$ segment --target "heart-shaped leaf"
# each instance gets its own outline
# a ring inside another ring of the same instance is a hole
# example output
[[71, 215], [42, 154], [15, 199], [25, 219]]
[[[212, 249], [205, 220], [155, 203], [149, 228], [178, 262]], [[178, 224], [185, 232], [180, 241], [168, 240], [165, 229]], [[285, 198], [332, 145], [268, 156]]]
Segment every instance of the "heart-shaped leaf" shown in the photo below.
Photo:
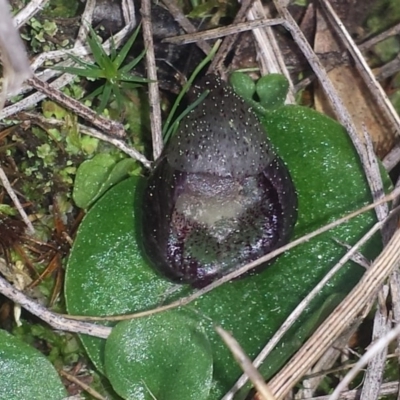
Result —
[[113, 330], [107, 341], [105, 351], [105, 365], [107, 376], [118, 394], [127, 399], [144, 400], [155, 398], [169, 400], [207, 400], [212, 382], [212, 354], [210, 345], [207, 338], [198, 322], [181, 311], [170, 311], [165, 313], [119, 323]]
[[[69, 313], [91, 315], [113, 315], [145, 310], [170, 301], [191, 291], [187, 286], [175, 286], [156, 274], [147, 264], [140, 250], [140, 209], [141, 187], [139, 178], [130, 178], [111, 189], [94, 205], [81, 224], [68, 264], [65, 288], [67, 306]], [[335, 237], [351, 245], [372, 226], [376, 218], [371, 211], [286, 253], [262, 273], [226, 284], [201, 298], [191, 307], [207, 317], [204, 326], [212, 347], [214, 362], [213, 387], [209, 399], [218, 399], [230, 387], [240, 374], [240, 369], [232, 360], [230, 354], [214, 331], [210, 320], [231, 332], [250, 356], [254, 357], [294, 308], [346, 251], [334, 241]], [[295, 229], [296, 238], [372, 201], [365, 177], [354, 149], [343, 127], [326, 117], [306, 108], [285, 106], [274, 110], [262, 120], [278, 153], [287, 164], [298, 192], [299, 208], [299, 219]], [[271, 355], [261, 369], [265, 376], [269, 376], [291, 356], [312, 329], [304, 324], [325, 300], [338, 293], [345, 293], [353, 287], [363, 272], [361, 268], [349, 261], [322, 292]], [[82, 336], [82, 340], [90, 356], [100, 371], [106, 372], [104, 366], [104, 340]], [[380, 240], [370, 241], [366, 257], [375, 257], [380, 250]]]
[[82, 163], [78, 169], [75, 180], [73, 195], [74, 200], [77, 205], [82, 208], [87, 208], [107, 190], [127, 176], [129, 172], [133, 170], [136, 164], [135, 160], [128, 158], [117, 161], [115, 156], [105, 153], [100, 153], [93, 157], [93, 158]]
[[60, 400], [66, 398], [66, 392], [57, 373], [51, 363], [37, 350], [4, 331], [0, 329], [0, 375], [2, 380], [0, 387], [0, 399], [15, 400], [41, 400], [45, 399]]

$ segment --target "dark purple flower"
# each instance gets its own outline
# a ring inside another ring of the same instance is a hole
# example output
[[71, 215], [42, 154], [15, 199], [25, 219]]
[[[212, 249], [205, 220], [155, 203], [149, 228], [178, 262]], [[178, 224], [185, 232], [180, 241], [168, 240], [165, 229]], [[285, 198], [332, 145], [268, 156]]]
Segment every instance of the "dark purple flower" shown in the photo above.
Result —
[[148, 180], [144, 195], [143, 210], [143, 235], [145, 252], [156, 269], [172, 280], [197, 286], [203, 286], [241, 266], [270, 252], [288, 241], [297, 217], [297, 196], [287, 168], [275, 153], [260, 123], [250, 107], [221, 80], [213, 76], [207, 76], [198, 88], [200, 93], [206, 90], [211, 91], [203, 102], [184, 118], [177, 132], [171, 139], [165, 148]]

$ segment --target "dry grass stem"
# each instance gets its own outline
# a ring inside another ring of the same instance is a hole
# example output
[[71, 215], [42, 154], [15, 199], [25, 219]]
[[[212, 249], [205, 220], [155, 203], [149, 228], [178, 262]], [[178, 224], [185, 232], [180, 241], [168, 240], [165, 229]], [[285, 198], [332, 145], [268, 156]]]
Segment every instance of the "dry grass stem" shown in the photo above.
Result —
[[[257, 54], [261, 65], [261, 71], [262, 75], [270, 73], [281, 73], [286, 77], [289, 83], [289, 92], [287, 96], [287, 102], [290, 104], [295, 103], [295, 93], [292, 81], [278, 45], [273, 31], [271, 27], [266, 27], [263, 29], [253, 29], [253, 34], [257, 44], [258, 50]], [[246, 15], [249, 20], [254, 20], [262, 18], [267, 19], [266, 11], [260, 0], [255, 0], [253, 6]]]
[[[387, 347], [384, 347], [370, 362], [366, 372], [360, 398], [365, 400], [370, 399], [378, 398], [380, 389], [386, 364], [387, 351]], [[375, 312], [372, 336], [372, 342], [373, 342], [386, 334], [390, 331], [392, 323], [391, 317], [388, 313], [386, 306], [387, 297], [389, 293], [389, 288], [385, 284], [379, 294], [379, 296], [385, 301], [379, 301], [376, 312]]]
[[21, 204], [8, 179], [3, 169], [3, 168], [0, 167], [0, 180], [2, 185], [6, 190], [9, 196], [13, 202], [20, 215], [22, 219], [25, 223], [27, 227], [30, 234], [34, 234], [35, 230], [24, 209]]
[[311, 398], [319, 387], [321, 383], [326, 377], [326, 371], [330, 369], [336, 363], [338, 358], [344, 354], [342, 350], [346, 345], [351, 337], [356, 331], [358, 327], [358, 323], [355, 323], [339, 339], [335, 341], [334, 345], [325, 352], [317, 362], [308, 375], [314, 375], [311, 377], [306, 377], [301, 383], [303, 389], [300, 389], [298, 393], [296, 393], [295, 399]]
[[400, 144], [396, 144], [393, 148], [387, 155], [382, 162], [386, 170], [390, 172], [399, 162], [400, 160]]
[[59, 370], [58, 372], [60, 376], [61, 376], [74, 383], [85, 391], [89, 394], [95, 399], [100, 400], [108, 400], [95, 390], [75, 376], [70, 374], [67, 372], [63, 370]]
[[[338, 400], [343, 389], [349, 385], [359, 371], [367, 365], [369, 361], [375, 357], [375, 355], [379, 353], [385, 348], [394, 340], [400, 335], [400, 324], [397, 324], [395, 328], [394, 328], [388, 332], [382, 337], [370, 346], [368, 350], [360, 359], [344, 378], [343, 378], [335, 389], [331, 396], [329, 396], [328, 400]], [[399, 231], [397, 231], [394, 237], [398, 238], [400, 235]]]
[[269, 26], [280, 25], [283, 23], [283, 19], [278, 18], [276, 19], [265, 19], [261, 18], [253, 21], [247, 21], [238, 23], [234, 23], [230, 25], [225, 27], [221, 27], [199, 32], [166, 38], [161, 42], [178, 44], [182, 45], [196, 42], [200, 40], [210, 40], [215, 39], [234, 34], [236, 34], [247, 31], [257, 28], [263, 28]]
[[28, 80], [28, 82], [32, 87], [45, 94], [49, 98], [57, 102], [67, 109], [69, 109], [89, 122], [98, 128], [108, 133], [109, 135], [120, 138], [125, 137], [126, 133], [122, 124], [116, 121], [104, 117], [83, 104], [79, 101], [74, 99], [71, 97], [66, 95], [62, 92], [46, 82], [40, 80], [34, 76], [34, 77]]
[[163, 147], [162, 126], [161, 105], [158, 84], [157, 73], [157, 69], [155, 61], [151, 16], [151, 0], [142, 0], [141, 4], [142, 26], [143, 38], [146, 50], [146, 55], [147, 77], [150, 82], [148, 83], [150, 115], [150, 121], [152, 137], [153, 155], [154, 160], [157, 160], [161, 153]]
[[396, 35], [400, 33], [400, 23], [398, 23], [383, 32], [364, 42], [358, 46], [361, 51], [365, 51], [376, 45], [378, 43], [392, 36]]
[[122, 12], [124, 20], [127, 23], [133, 23], [133, 25], [136, 25], [137, 21], [136, 22], [135, 5], [133, 0], [122, 0]]
[[[253, 363], [256, 368], [260, 367], [270, 353], [278, 344], [285, 334], [309, 305], [314, 298], [319, 294], [322, 289], [328, 282], [352, 257], [358, 250], [362, 246], [381, 228], [383, 222], [378, 222], [352, 247], [312, 290], [297, 306], [286, 319], [278, 330], [253, 361]], [[222, 400], [231, 400], [234, 396], [247, 382], [247, 377], [243, 374], [235, 384], [223, 398]]]
[[93, 16], [96, 5], [96, 0], [88, 0], [86, 3], [85, 7], [84, 12], [81, 18], [81, 22], [77, 36], [74, 46], [75, 47], [83, 46], [86, 41], [88, 34], [88, 28], [92, 23]]
[[9, 299], [50, 325], [53, 329], [71, 332], [87, 334], [96, 337], [103, 338], [107, 338], [111, 332], [111, 328], [109, 327], [78, 321], [72, 321], [48, 310], [46, 308], [30, 298], [10, 284], [4, 278], [0, 276], [0, 293]]
[[[233, 34], [224, 38], [221, 45], [219, 46], [218, 51], [214, 57], [208, 69], [208, 73], [212, 73], [219, 74], [225, 79], [227, 74], [224, 65], [224, 61], [235, 42], [237, 38], [237, 34], [234, 32]], [[246, 13], [252, 4], [253, 0], [244, 0], [241, 2], [241, 6], [234, 19], [233, 23], [236, 24], [241, 22], [245, 19]]]
[[14, 18], [15, 25], [19, 28], [32, 18], [35, 15], [42, 10], [49, 1], [50, 0], [31, 0], [24, 8], [20, 10]]
[[[387, 382], [389, 383], [384, 383], [381, 385], [381, 389], [379, 395], [379, 397], [384, 397], [392, 394], [396, 394], [398, 392], [399, 388], [399, 382]], [[360, 393], [360, 389], [353, 389], [355, 390], [351, 390], [342, 392], [339, 398], [341, 400], [354, 400], [359, 398]], [[331, 396], [327, 395], [325, 396], [321, 396], [308, 398], [307, 400], [329, 400]]]
[[366, 272], [359, 282], [345, 299], [331, 314], [280, 372], [270, 381], [270, 388], [279, 400], [284, 397], [301, 378], [312, 366], [315, 362], [333, 343], [347, 327], [365, 311], [365, 308], [377, 294], [381, 286], [387, 278], [400, 264], [400, 253], [398, 249], [400, 245], [400, 231], [396, 231], [393, 237], [385, 249]]
[[[357, 130], [349, 113], [345, 107], [327, 73], [299, 27], [281, 0], [273, 0], [279, 14], [286, 20], [284, 25], [291, 34], [294, 40], [307, 59], [314, 72], [320, 81], [335, 113], [338, 119], [346, 129], [360, 158], [362, 164], [366, 171], [366, 175], [371, 191], [373, 198], [376, 199], [383, 193], [383, 187], [381, 177], [378, 182], [371, 178], [371, 174], [368, 173], [370, 163], [365, 149], [359, 138]], [[382, 211], [377, 211], [378, 220], [380, 215], [385, 213]]]
[[[173, 0], [162, 0], [162, 2], [167, 8], [176, 21], [182, 28], [185, 32], [190, 33], [194, 33], [198, 31], [179, 8]], [[209, 54], [211, 51], [211, 46], [207, 42], [203, 41], [199, 41], [195, 43], [205, 54]]]
[[231, 335], [221, 327], [217, 326], [215, 329], [232, 353], [234, 357], [242, 369], [251, 381], [261, 396], [265, 400], [276, 400], [265, 382], [263, 377], [253, 365], [251, 361], [234, 337]]
[[[109, 143], [113, 145], [119, 149], [130, 157], [138, 161], [143, 164], [146, 168], [150, 168], [151, 164], [149, 160], [134, 148], [126, 144], [125, 140], [118, 139], [107, 135], [93, 128], [86, 126], [82, 124], [78, 124], [79, 132], [98, 139]], [[55, 126], [63, 126], [64, 122], [60, 120], [53, 118], [46, 118], [39, 114], [35, 113], [21, 113], [21, 119], [28, 119], [42, 126], [50, 125]]]
[[351, 54], [355, 62], [359, 72], [369, 88], [371, 93], [379, 106], [384, 111], [391, 122], [395, 131], [399, 134], [400, 132], [400, 119], [392, 103], [372, 72], [361, 52], [333, 9], [330, 3], [326, 0], [320, 0], [326, 13], [336, 32], [342, 40]]

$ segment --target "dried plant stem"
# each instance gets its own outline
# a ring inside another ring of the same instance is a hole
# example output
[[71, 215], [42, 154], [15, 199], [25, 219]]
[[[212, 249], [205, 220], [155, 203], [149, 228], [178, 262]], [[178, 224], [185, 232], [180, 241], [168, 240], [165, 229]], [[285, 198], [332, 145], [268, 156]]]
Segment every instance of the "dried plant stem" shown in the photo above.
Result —
[[[126, 142], [120, 139], [115, 138], [107, 135], [93, 128], [80, 124], [78, 124], [79, 132], [90, 136], [109, 143], [113, 145], [132, 158], [140, 162], [147, 168], [151, 167], [150, 161], [134, 148], [126, 144]], [[64, 126], [64, 121], [53, 118], [46, 118], [40, 114], [34, 113], [21, 113], [21, 119], [28, 119], [40, 125], [45, 126], [51, 125], [52, 126]]]
[[151, 0], [142, 0], [141, 4], [142, 24], [143, 35], [146, 51], [147, 76], [150, 82], [148, 83], [149, 93], [150, 121], [152, 135], [153, 155], [154, 160], [157, 160], [161, 153], [163, 147], [162, 130], [162, 123], [160, 99], [157, 76], [157, 70], [155, 60], [153, 38], [151, 19]]
[[[232, 47], [237, 37], [237, 33], [232, 34], [232, 35], [225, 37], [217, 53], [212, 61], [210, 66], [208, 69], [208, 73], [218, 73], [224, 78], [226, 78], [226, 72], [223, 64], [226, 57], [228, 53]], [[233, 23], [236, 24], [240, 22], [244, 19], [249, 8], [251, 7], [253, 0], [242, 0], [240, 8], [234, 19]]]
[[[359, 139], [356, 128], [349, 113], [344, 105], [320, 61], [313, 50], [299, 27], [287, 9], [283, 4], [282, 0], [274, 0], [274, 3], [279, 13], [285, 20], [284, 26], [291, 34], [294, 40], [307, 59], [323, 87], [334, 111], [341, 124], [345, 127], [351, 139], [363, 165], [368, 170], [370, 170], [370, 161], [366, 152]], [[378, 182], [370, 177], [372, 175], [367, 172], [366, 175], [374, 200], [383, 194], [383, 185], [380, 176]], [[384, 215], [384, 211], [377, 211], [377, 217], [380, 218], [380, 215]]]
[[197, 42], [199, 40], [209, 40], [216, 39], [222, 37], [247, 31], [257, 28], [263, 28], [269, 26], [280, 25], [285, 21], [280, 18], [273, 19], [261, 18], [251, 21], [247, 21], [238, 23], [234, 23], [228, 26], [211, 29], [194, 33], [171, 37], [166, 38], [161, 41], [164, 43], [172, 43], [181, 45], [186, 44]]
[[129, 23], [133, 22], [134, 25], [136, 25], [135, 5], [133, 0], [122, 0], [122, 9], [123, 17], [125, 21], [125, 23]]
[[381, 286], [393, 270], [399, 266], [400, 262], [400, 253], [398, 249], [400, 245], [400, 231], [397, 230], [388, 245], [363, 276], [359, 282], [345, 299], [332, 313], [295, 355], [275, 377], [269, 382], [271, 390], [277, 398], [282, 399], [312, 366], [316, 359], [320, 357], [333, 343], [348, 326], [363, 313], [366, 307], [377, 294]]
[[14, 17], [14, 21], [15, 23], [18, 28], [25, 24], [25, 23], [35, 15], [42, 10], [49, 1], [50, 0], [31, 0], [24, 8], [20, 10], [16, 16]]
[[[176, 22], [180, 25], [185, 32], [190, 33], [194, 33], [198, 31], [193, 25], [186, 17], [173, 0], [162, 0], [162, 2], [168, 9], [171, 14], [174, 18]], [[199, 41], [195, 43], [207, 56], [211, 50], [211, 46], [207, 42], [203, 41]]]
[[[356, 364], [349, 372], [340, 382], [332, 394], [329, 398], [329, 400], [336, 400], [340, 398], [340, 394], [343, 389], [349, 385], [356, 375], [373, 357], [384, 349], [391, 342], [395, 339], [400, 335], [400, 324], [397, 324], [395, 328], [391, 330], [373, 344], [368, 350], [360, 359]], [[400, 231], [397, 231], [395, 235], [397, 239], [400, 235]]]
[[[286, 101], [291, 104], [295, 102], [295, 90], [288, 70], [286, 66], [273, 31], [271, 27], [266, 27], [263, 29], [254, 29], [253, 34], [257, 44], [258, 50], [258, 56], [261, 66], [261, 71], [262, 75], [270, 73], [281, 73], [286, 77], [289, 83], [289, 90]], [[248, 20], [255, 20], [259, 18], [267, 18], [266, 10], [260, 0], [255, 0], [252, 7], [247, 14]]]
[[6, 190], [8, 194], [13, 202], [20, 215], [22, 219], [25, 223], [27, 227], [30, 234], [34, 234], [35, 230], [25, 211], [22, 206], [9, 181], [3, 169], [3, 168], [0, 167], [0, 180], [3, 186]]
[[232, 353], [235, 359], [251, 381], [258, 392], [264, 400], [276, 400], [265, 382], [263, 377], [253, 365], [251, 361], [234, 337], [231, 335], [221, 327], [217, 326], [215, 329], [221, 337]]
[[[360, 398], [365, 400], [370, 399], [378, 398], [381, 385], [386, 364], [387, 350], [387, 346], [371, 360], [366, 372]], [[384, 285], [379, 295], [383, 300], [385, 302], [379, 302], [378, 307], [375, 313], [372, 337], [372, 343], [388, 333], [390, 331], [392, 322], [386, 307], [386, 302], [389, 291], [388, 285]]]
[[336, 32], [342, 40], [351, 54], [356, 63], [357, 68], [367, 85], [375, 99], [380, 107], [386, 114], [397, 134], [400, 134], [400, 118], [391, 102], [382, 87], [376, 79], [361, 52], [357, 46], [330, 4], [328, 0], [319, 0], [323, 7]]
[[88, 121], [98, 128], [105, 131], [110, 135], [121, 138], [125, 136], [125, 131], [123, 125], [120, 123], [101, 116], [80, 102], [66, 95], [46, 82], [40, 80], [34, 76], [27, 81], [31, 86], [43, 93], [51, 99], [59, 103], [66, 108], [71, 110], [75, 113]]
[[38, 317], [43, 321], [47, 323], [52, 327], [57, 330], [87, 334], [93, 336], [101, 338], [107, 338], [111, 332], [111, 328], [109, 327], [78, 321], [72, 321], [48, 310], [44, 307], [28, 297], [20, 291], [15, 288], [2, 277], [0, 275], [0, 293]]
[[83, 14], [81, 18], [81, 22], [77, 36], [77, 38], [75, 42], [74, 47], [78, 47], [83, 46], [86, 41], [88, 34], [88, 26], [92, 24], [93, 15], [96, 5], [96, 0], [87, 0]]
[[[382, 384], [379, 396], [382, 397], [397, 393], [399, 389], [399, 382], [388, 382]], [[358, 389], [354, 389], [356, 390], [352, 390], [346, 391], [341, 393], [340, 398], [342, 400], [354, 400], [359, 398], [360, 390]], [[329, 400], [331, 396], [327, 395], [325, 396], [321, 396], [309, 398], [306, 400]]]
[[61, 376], [74, 383], [85, 391], [89, 394], [95, 399], [100, 400], [108, 400], [95, 390], [75, 376], [70, 374], [67, 372], [63, 370], [59, 370], [58, 372], [60, 376]]
[[369, 49], [378, 43], [392, 36], [396, 35], [400, 33], [400, 23], [399, 23], [389, 28], [389, 29], [383, 32], [364, 42], [358, 46], [361, 51], [364, 51]]
[[[311, 302], [320, 292], [328, 282], [351, 258], [359, 249], [362, 246], [380, 229], [383, 223], [382, 220], [373, 226], [339, 261], [324, 277], [302, 301], [297, 306], [286, 319], [278, 330], [253, 361], [253, 365], [257, 368], [262, 364], [271, 352], [277, 345], [284, 335], [296, 321], [304, 310], [308, 307]], [[231, 400], [234, 396], [247, 382], [247, 377], [243, 374], [232, 388], [226, 393], [222, 400]]]

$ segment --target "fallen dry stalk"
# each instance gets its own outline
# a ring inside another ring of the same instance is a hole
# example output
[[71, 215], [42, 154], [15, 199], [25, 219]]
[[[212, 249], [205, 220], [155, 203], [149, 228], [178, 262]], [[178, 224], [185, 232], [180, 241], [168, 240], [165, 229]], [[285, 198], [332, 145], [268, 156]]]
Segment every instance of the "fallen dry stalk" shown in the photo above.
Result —
[[332, 313], [280, 372], [269, 382], [269, 386], [275, 396], [279, 399], [283, 398], [306, 373], [312, 367], [316, 360], [323, 355], [323, 354], [354, 320], [359, 317], [365, 310], [366, 305], [376, 296], [381, 286], [393, 270], [399, 266], [400, 262], [400, 231], [397, 230], [386, 248], [371, 266], [355, 287], [345, 299]]

